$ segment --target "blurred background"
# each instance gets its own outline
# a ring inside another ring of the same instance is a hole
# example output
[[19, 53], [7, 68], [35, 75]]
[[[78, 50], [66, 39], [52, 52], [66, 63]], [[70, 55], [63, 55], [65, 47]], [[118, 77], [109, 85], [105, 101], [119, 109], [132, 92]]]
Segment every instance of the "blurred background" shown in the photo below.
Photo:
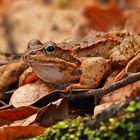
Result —
[[105, 31], [127, 30], [134, 34], [140, 34], [140, 0], [0, 0], [0, 51], [8, 53], [23, 53], [27, 47], [28, 42], [32, 39], [38, 39], [43, 42], [50, 40], [58, 42], [76, 40], [83, 38], [90, 30]]

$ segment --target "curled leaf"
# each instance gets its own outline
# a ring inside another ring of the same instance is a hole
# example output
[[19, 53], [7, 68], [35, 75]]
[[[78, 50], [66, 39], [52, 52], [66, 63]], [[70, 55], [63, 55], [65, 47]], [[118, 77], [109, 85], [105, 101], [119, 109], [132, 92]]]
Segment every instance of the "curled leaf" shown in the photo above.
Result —
[[112, 5], [105, 7], [104, 7], [100, 5], [96, 5], [95, 4], [85, 7], [84, 12], [83, 10], [83, 15], [87, 18], [92, 29], [100, 31], [108, 31], [113, 28], [116, 27], [123, 27], [125, 20], [124, 16], [122, 12], [118, 7], [117, 5]]
[[1, 127], [0, 130], [0, 139], [3, 140], [11, 140], [22, 139], [34, 137], [39, 135], [43, 133], [43, 132], [47, 129], [42, 127], [36, 126], [9, 126], [11, 127], [7, 126], [5, 127]]
[[59, 121], [68, 117], [69, 111], [68, 104], [68, 100], [65, 96], [65, 98], [57, 100], [56, 102], [53, 102], [44, 107], [42, 107], [42, 108], [38, 110], [38, 112], [24, 119], [16, 121], [11, 124], [11, 126], [28, 126], [28, 125], [36, 123], [40, 125], [41, 126], [49, 126], [54, 124], [58, 121]]
[[12, 87], [10, 86], [14, 86], [13, 85], [18, 83], [19, 78], [22, 72], [28, 67], [24, 62], [20, 61], [21, 62], [13, 63], [6, 65], [0, 66], [0, 82], [1, 80], [0, 85], [0, 91], [6, 91]]
[[[109, 103], [109, 102], [113, 102], [113, 103], [120, 100], [127, 99], [133, 96], [134, 96], [135, 91], [140, 88], [140, 81], [136, 81], [138, 82], [135, 82], [126, 86], [123, 87], [119, 89], [109, 93], [110, 94], [105, 94], [107, 95], [103, 96], [100, 102], [100, 104]], [[113, 83], [115, 78], [116, 78], [117, 73], [116, 71], [116, 74], [111, 74], [108, 79], [110, 79], [110, 81], [108, 80], [106, 84], [105, 82], [105, 86], [108, 86]]]
[[31, 105], [35, 103], [39, 100], [45, 96], [52, 94], [52, 92], [56, 90], [56, 87], [51, 86], [44, 82], [40, 80], [39, 80], [34, 83], [28, 84], [21, 87], [16, 90], [12, 96], [10, 100], [10, 104], [14, 106], [15, 107], [27, 106]]
[[37, 112], [38, 109], [34, 107], [32, 107], [28, 106], [30, 107], [22, 107], [6, 110], [0, 111], [0, 126], [4, 125], [8, 124], [7, 125], [12, 123], [12, 122], [26, 118], [31, 115]]

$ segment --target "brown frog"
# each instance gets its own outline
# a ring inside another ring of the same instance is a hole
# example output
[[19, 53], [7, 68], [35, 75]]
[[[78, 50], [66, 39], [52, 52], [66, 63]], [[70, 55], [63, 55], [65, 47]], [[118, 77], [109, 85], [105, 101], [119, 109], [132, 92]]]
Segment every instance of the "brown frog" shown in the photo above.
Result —
[[71, 84], [67, 87], [67, 91], [74, 89], [83, 89], [96, 88], [99, 84], [102, 79], [105, 75], [116, 62], [119, 65], [125, 65], [134, 55], [136, 51], [140, 48], [139, 43], [140, 38], [137, 36], [133, 36], [127, 33], [117, 33], [95, 32], [90, 32], [83, 40], [70, 42], [56, 43], [52, 41], [49, 41], [45, 43], [42, 43], [38, 40], [31, 40], [28, 45], [27, 49], [24, 56], [24, 61], [28, 63], [32, 68], [38, 77], [44, 81], [57, 85], [66, 83], [70, 83], [74, 81], [79, 81], [75, 84]]

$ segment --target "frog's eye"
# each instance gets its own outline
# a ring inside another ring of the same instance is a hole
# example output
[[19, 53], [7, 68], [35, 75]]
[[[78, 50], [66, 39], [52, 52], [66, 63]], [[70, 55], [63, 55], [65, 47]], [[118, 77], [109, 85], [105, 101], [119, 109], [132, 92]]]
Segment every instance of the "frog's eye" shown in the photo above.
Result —
[[54, 44], [49, 44], [44, 48], [44, 52], [47, 53], [51, 53], [55, 52], [56, 48]]

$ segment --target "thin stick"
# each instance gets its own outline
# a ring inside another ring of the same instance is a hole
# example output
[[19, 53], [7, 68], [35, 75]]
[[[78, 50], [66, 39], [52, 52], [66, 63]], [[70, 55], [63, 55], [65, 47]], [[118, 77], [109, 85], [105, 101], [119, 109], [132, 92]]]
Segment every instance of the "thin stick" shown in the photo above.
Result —
[[70, 96], [70, 100], [75, 100], [81, 98], [90, 98], [88, 97], [94, 98], [94, 105], [97, 105], [100, 99], [105, 95], [113, 91], [128, 85], [133, 83], [139, 80], [140, 80], [140, 72], [136, 72], [138, 73], [129, 74], [128, 77], [115, 83], [114, 83], [108, 87], [104, 87], [99, 89], [95, 89], [87, 91], [82, 92], [82, 91], [78, 94], [71, 94]]
[[7, 110], [8, 109], [12, 109], [14, 107], [11, 105], [8, 105], [0, 107], [0, 111]]
[[4, 106], [8, 105], [7, 104], [1, 100], [0, 99], [0, 104]]

